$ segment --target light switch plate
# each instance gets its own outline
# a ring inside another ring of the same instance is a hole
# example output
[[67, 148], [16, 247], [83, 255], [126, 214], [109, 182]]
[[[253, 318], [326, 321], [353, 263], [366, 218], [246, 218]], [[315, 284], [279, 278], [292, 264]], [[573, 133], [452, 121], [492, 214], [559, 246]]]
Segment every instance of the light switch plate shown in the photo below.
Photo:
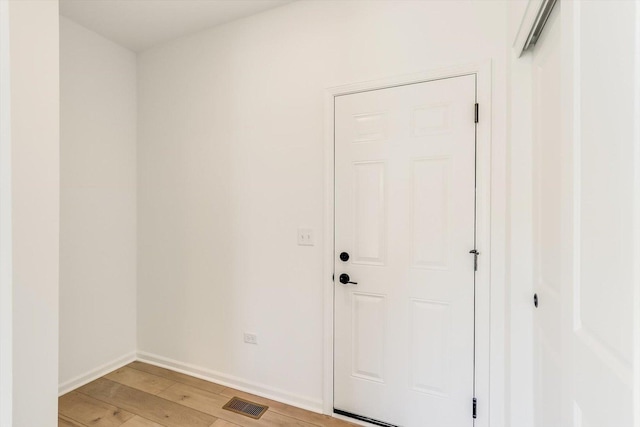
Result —
[[298, 245], [301, 246], [313, 246], [314, 244], [314, 237], [313, 230], [310, 228], [298, 228]]

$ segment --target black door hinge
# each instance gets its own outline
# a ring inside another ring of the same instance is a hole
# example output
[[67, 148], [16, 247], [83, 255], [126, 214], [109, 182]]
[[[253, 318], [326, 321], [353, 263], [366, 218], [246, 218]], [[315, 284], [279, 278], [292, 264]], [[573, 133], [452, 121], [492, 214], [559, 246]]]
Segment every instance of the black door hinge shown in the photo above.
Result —
[[472, 415], [475, 420], [477, 417], [477, 398], [473, 398], [472, 411]]
[[474, 249], [469, 252], [469, 253], [474, 255], [474, 271], [477, 271], [478, 269], [478, 257], [480, 253], [479, 252], [477, 249]]
[[475, 103], [475, 123], [478, 123], [479, 121], [479, 104], [477, 103]]

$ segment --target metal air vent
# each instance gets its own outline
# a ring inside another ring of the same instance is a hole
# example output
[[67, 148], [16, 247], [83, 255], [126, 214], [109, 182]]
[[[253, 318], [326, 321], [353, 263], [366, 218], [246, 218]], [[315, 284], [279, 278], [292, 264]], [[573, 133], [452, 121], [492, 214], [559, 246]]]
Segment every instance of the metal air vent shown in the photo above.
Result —
[[228, 403], [223, 406], [223, 409], [231, 411], [251, 418], [258, 419], [268, 410], [268, 406], [259, 404], [242, 399], [237, 397], [233, 397]]

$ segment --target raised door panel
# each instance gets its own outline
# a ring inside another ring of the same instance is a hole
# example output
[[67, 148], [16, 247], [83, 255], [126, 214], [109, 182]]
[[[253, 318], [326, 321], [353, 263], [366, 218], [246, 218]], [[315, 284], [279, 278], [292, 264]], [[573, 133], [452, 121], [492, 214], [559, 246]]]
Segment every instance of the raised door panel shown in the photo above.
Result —
[[385, 183], [385, 162], [358, 162], [353, 164], [354, 177], [353, 182], [354, 187], [353, 192], [354, 209], [353, 228], [354, 232], [353, 257], [353, 263], [383, 265], [385, 260], [386, 246], [386, 216]]
[[412, 191], [412, 203], [413, 207], [412, 216], [412, 255], [414, 267], [425, 268], [447, 269], [450, 263], [451, 237], [450, 223], [451, 211], [451, 197], [450, 192], [451, 182], [451, 159], [447, 157], [418, 159], [413, 162]]
[[384, 362], [386, 335], [386, 321], [387, 313], [385, 296], [353, 292], [352, 297], [352, 330], [351, 334], [353, 346], [352, 357], [352, 376], [383, 383], [384, 379]]
[[410, 380], [413, 390], [442, 397], [448, 397], [450, 389], [450, 366], [451, 354], [450, 350], [451, 316], [450, 304], [441, 302], [432, 301], [412, 300], [410, 310], [411, 331], [410, 352]]

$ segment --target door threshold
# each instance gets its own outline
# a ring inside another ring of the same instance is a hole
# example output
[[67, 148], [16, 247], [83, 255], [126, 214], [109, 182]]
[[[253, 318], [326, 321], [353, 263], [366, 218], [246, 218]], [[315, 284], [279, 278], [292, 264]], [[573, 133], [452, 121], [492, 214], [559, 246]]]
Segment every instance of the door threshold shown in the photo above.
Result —
[[351, 418], [371, 424], [379, 426], [388, 427], [400, 427], [396, 425], [367, 417], [355, 414], [349, 412], [334, 408], [333, 411], [336, 414]]

